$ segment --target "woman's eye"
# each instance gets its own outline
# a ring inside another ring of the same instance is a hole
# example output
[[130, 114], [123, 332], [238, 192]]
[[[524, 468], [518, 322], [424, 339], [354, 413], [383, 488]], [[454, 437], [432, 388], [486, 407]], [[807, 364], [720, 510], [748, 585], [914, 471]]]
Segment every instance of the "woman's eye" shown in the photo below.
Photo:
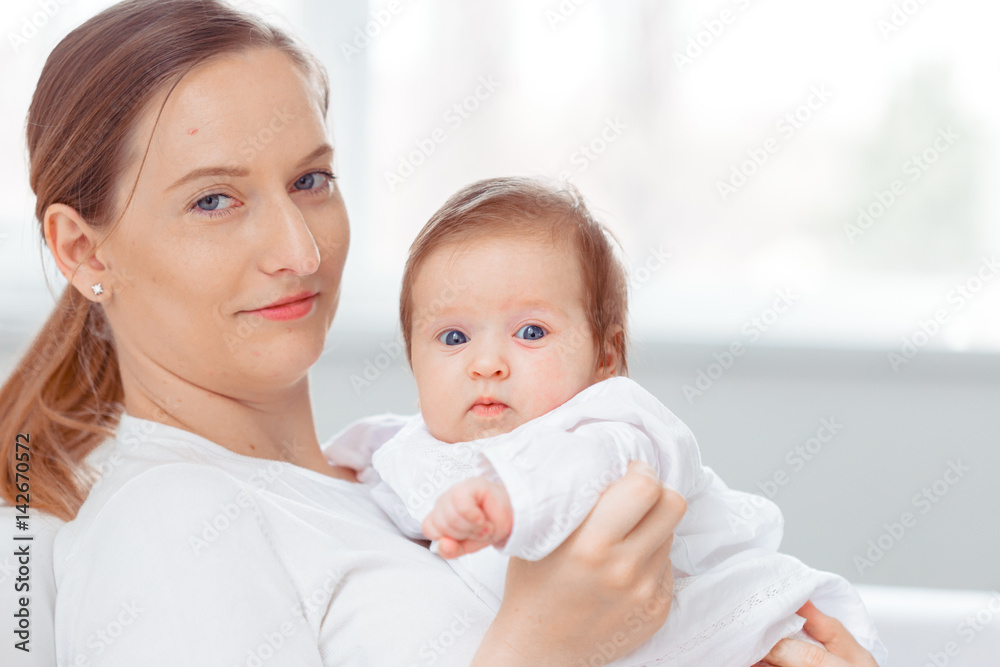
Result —
[[469, 341], [464, 333], [456, 330], [450, 330], [441, 335], [438, 340], [445, 344], [450, 346], [463, 344]]
[[539, 325], [526, 325], [517, 331], [516, 336], [526, 340], [536, 340], [541, 338], [547, 334]]
[[296, 189], [302, 191], [314, 190], [326, 186], [334, 179], [333, 175], [327, 172], [317, 171], [305, 175], [296, 180], [293, 186]]
[[224, 210], [230, 208], [234, 205], [236, 200], [232, 197], [220, 194], [211, 194], [198, 200], [194, 205], [200, 210], [208, 212]]

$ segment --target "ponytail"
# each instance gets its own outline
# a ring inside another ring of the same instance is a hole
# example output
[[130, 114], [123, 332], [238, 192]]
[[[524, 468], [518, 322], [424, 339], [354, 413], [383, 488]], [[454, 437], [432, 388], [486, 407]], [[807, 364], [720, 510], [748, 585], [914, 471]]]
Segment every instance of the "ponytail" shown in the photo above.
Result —
[[[0, 391], [0, 405], [4, 406], [0, 420], [0, 496], [11, 505], [24, 503], [26, 498], [17, 491], [17, 486], [28, 481], [28, 503], [31, 508], [49, 513], [67, 521], [74, 517], [94, 480], [94, 473], [85, 466], [84, 459], [95, 447], [113, 434], [123, 409], [123, 393], [115, 347], [101, 306], [90, 302], [68, 284], [54, 311]], [[28, 445], [28, 471], [18, 478], [17, 467], [18, 442]]]

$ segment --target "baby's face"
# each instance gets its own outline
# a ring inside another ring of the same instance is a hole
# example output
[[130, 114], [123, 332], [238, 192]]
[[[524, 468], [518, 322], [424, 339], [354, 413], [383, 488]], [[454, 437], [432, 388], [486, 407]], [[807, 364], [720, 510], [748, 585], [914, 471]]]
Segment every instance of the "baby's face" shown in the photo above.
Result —
[[463, 245], [451, 244], [437, 249], [425, 259], [412, 286], [414, 320], [411, 333], [411, 358], [423, 417], [431, 433], [438, 439], [450, 443], [473, 440], [507, 432], [554, 409], [585, 388], [609, 375], [597, 369], [597, 353], [584, 303], [584, 285], [575, 249], [571, 241], [505, 237], [479, 239]]

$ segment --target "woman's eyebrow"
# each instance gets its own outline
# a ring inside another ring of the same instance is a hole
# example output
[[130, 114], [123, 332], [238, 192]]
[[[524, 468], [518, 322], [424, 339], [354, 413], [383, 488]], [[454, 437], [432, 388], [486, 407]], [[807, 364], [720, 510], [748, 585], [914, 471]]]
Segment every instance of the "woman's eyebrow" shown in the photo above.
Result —
[[[221, 166], [211, 166], [193, 170], [169, 186], [166, 190], [172, 190], [184, 184], [201, 178], [214, 176], [243, 177], [249, 175], [249, 169], [245, 167]], [[318, 147], [297, 164], [296, 169], [320, 157], [333, 154], [334, 150], [331, 145], [324, 143]]]
[[301, 167], [320, 157], [334, 154], [334, 149], [330, 144], [324, 143], [318, 147], [298, 163], [297, 167]]
[[213, 166], [196, 169], [179, 179], [166, 189], [171, 190], [191, 181], [206, 177], [214, 176], [244, 177], [249, 174], [249, 169], [242, 167]]

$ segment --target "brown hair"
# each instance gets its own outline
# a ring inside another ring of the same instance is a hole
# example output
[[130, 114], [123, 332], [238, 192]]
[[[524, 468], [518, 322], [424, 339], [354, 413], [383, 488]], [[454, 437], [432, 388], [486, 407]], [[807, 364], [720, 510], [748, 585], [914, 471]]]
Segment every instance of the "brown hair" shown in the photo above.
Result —
[[[140, 171], [150, 144], [143, 146], [136, 135], [137, 124], [158, 94], [170, 92], [187, 72], [213, 58], [257, 48], [279, 48], [314, 79], [324, 114], [328, 108], [329, 87], [324, 67], [287, 34], [219, 0], [133, 0], [116, 4], [76, 28], [55, 47], [44, 65], [27, 116], [27, 141], [30, 157], [30, 184], [37, 197], [36, 216], [42, 226], [46, 209], [55, 202], [72, 207], [94, 228], [109, 234], [114, 230], [134, 191], [134, 182], [125, 202], [121, 203], [123, 173], [132, 160], [140, 159]], [[85, 298], [70, 284], [65, 288], [52, 314], [0, 391], [0, 495], [11, 504], [25, 500], [16, 496], [26, 478], [17, 476], [15, 442], [19, 433], [30, 436], [30, 506], [68, 520], [74, 517], [96, 477], [83, 461], [89, 452], [114, 433], [123, 410], [124, 396], [115, 346], [102, 306]]]
[[400, 319], [407, 357], [410, 361], [412, 331], [414, 326], [412, 295], [413, 283], [423, 262], [432, 252], [446, 244], [465, 242], [489, 236], [536, 234], [557, 238], [568, 238], [577, 252], [583, 278], [590, 328], [598, 354], [598, 368], [609, 353], [617, 358], [619, 375], [627, 375], [627, 278], [622, 264], [615, 253], [616, 240], [609, 230], [594, 219], [575, 186], [566, 182], [555, 187], [535, 178], [507, 177], [481, 180], [463, 188], [446, 201], [424, 226], [411, 246], [403, 274], [400, 301]]

